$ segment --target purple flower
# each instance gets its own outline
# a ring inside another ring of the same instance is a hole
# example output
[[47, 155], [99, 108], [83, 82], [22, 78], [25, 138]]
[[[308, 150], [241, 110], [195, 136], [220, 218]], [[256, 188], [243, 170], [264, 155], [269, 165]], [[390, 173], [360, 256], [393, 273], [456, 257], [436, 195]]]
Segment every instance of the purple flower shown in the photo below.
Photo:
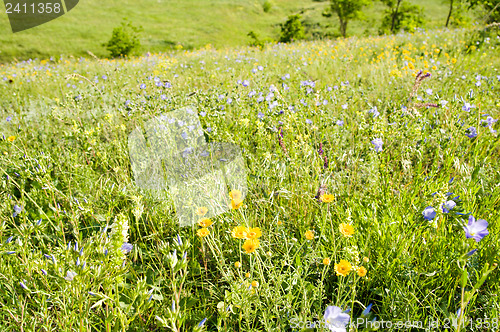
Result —
[[481, 219], [476, 221], [474, 217], [470, 215], [468, 220], [468, 224], [467, 225], [463, 227], [466, 234], [466, 238], [472, 238], [477, 242], [478, 242], [487, 235], [490, 233], [487, 229], [489, 223], [485, 220]]
[[133, 245], [129, 243], [124, 243], [121, 248], [122, 251], [126, 254], [131, 252], [133, 248]]
[[449, 213], [456, 205], [456, 203], [452, 200], [450, 200], [443, 204], [443, 205], [442, 209], [444, 213]]
[[12, 120], [12, 116], [8, 116], [6, 119], [7, 122], [10, 122]]
[[471, 127], [467, 129], [469, 133], [466, 133], [466, 136], [470, 138], [475, 138], [477, 135], [477, 131], [475, 127]]
[[146, 89], [146, 83], [145, 85], [144, 83], [140, 85], [140, 89]]
[[22, 210], [22, 206], [14, 205], [13, 209], [14, 209], [13, 217], [15, 217], [20, 214]]
[[368, 113], [371, 113], [372, 114], [374, 118], [379, 116], [380, 114], [380, 113], [375, 105], [373, 108], [368, 111]]
[[20, 283], [19, 283], [22, 288], [26, 290], [28, 290], [27, 286], [21, 281]]
[[378, 138], [375, 139], [370, 142], [374, 145], [374, 147], [376, 152], [380, 152], [383, 151], [382, 145], [383, 147], [383, 143], [382, 139]]
[[324, 314], [324, 321], [326, 322], [326, 326], [332, 331], [339, 332], [346, 332], [346, 325], [349, 324], [350, 317], [347, 313], [343, 312], [341, 308], [334, 306], [328, 306]]
[[257, 116], [260, 120], [261, 119], [264, 117], [264, 114], [261, 112], [259, 112]]
[[342, 107], [342, 109], [346, 110], [348, 108], [348, 104], [344, 104], [340, 107]]
[[312, 124], [314, 122], [312, 120], [308, 119], [307, 119], [304, 121], [308, 124]]
[[342, 120], [337, 120], [336, 123], [336, 125], [341, 126], [345, 125], [344, 124], [344, 121]]
[[428, 206], [430, 207], [425, 208], [423, 212], [424, 219], [429, 220], [427, 221], [432, 221], [436, 216], [436, 212], [432, 206]]
[[465, 102], [462, 108], [463, 111], [469, 112], [471, 109], [472, 108], [476, 107], [475, 106], [470, 104], [471, 103]]
[[477, 250], [478, 249], [474, 249], [470, 251], [466, 254], [468, 257], [469, 257], [473, 255]]
[[250, 82], [247, 80], [243, 80], [242, 85], [245, 87], [249, 86]]

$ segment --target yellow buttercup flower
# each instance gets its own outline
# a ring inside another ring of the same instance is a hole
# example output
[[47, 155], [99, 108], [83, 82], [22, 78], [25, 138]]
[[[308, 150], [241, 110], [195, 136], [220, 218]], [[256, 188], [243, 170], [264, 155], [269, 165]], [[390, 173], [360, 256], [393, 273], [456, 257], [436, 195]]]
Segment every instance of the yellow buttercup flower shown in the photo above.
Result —
[[331, 262], [331, 260], [327, 257], [323, 259], [323, 264], [325, 265], [329, 265]]
[[250, 239], [245, 241], [242, 247], [248, 255], [249, 254], [253, 252], [259, 247], [260, 243], [258, 239]]
[[306, 230], [305, 236], [307, 240], [313, 240], [314, 238], [314, 231], [310, 230], [308, 230], [307, 232]]
[[348, 261], [344, 260], [340, 260], [340, 262], [339, 263], [334, 265], [334, 267], [335, 271], [338, 276], [344, 276], [344, 277], [348, 275], [352, 268], [351, 264]]
[[325, 203], [330, 203], [334, 201], [335, 197], [333, 194], [324, 194], [320, 196], [320, 200]]
[[367, 269], [364, 267], [362, 266], [358, 268], [357, 271], [358, 276], [362, 277], [366, 276], [367, 272]]
[[255, 239], [261, 237], [262, 234], [260, 228], [258, 227], [254, 227], [256, 228], [248, 228], [247, 233], [246, 239]]
[[234, 264], [236, 268], [240, 268], [242, 266], [241, 262], [237, 261], [238, 262], [234, 262], [236, 263]]
[[210, 226], [214, 223], [210, 220], [212, 219], [206, 218], [202, 218], [198, 221], [198, 225], [205, 228]]
[[16, 136], [9, 136], [7, 139], [7, 141], [12, 142], [16, 139]]
[[236, 210], [242, 206], [243, 202], [242, 200], [238, 199], [235, 199], [231, 200], [231, 205], [230, 207], [234, 210]]
[[207, 228], [200, 228], [202, 229], [198, 229], [197, 234], [199, 237], [203, 237], [207, 236], [210, 232]]
[[349, 237], [353, 235], [355, 231], [353, 226], [347, 223], [341, 223], [339, 226], [339, 230], [345, 237]]
[[230, 198], [233, 200], [241, 200], [242, 196], [242, 195], [241, 191], [237, 190], [232, 190], [229, 194]]
[[197, 215], [199, 216], [203, 216], [208, 212], [208, 208], [206, 207], [198, 207], [198, 208], [196, 212]]
[[252, 281], [251, 285], [253, 286], [251, 287], [258, 288], [259, 286], [259, 285], [258, 281], [254, 281], [256, 280]]
[[246, 227], [242, 226], [238, 226], [234, 228], [233, 228], [232, 232], [232, 236], [235, 238], [240, 239], [245, 239], [247, 236], [247, 231], [248, 231]]

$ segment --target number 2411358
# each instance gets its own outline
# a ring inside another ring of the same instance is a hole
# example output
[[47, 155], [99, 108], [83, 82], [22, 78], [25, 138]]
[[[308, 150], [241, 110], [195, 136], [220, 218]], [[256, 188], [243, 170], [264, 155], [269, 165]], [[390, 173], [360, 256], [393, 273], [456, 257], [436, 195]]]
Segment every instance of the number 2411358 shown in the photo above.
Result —
[[6, 4], [6, 13], [9, 14], [48, 14], [57, 13], [55, 14], [61, 13], [62, 10], [61, 3], [17, 3], [15, 4], [7, 2]]

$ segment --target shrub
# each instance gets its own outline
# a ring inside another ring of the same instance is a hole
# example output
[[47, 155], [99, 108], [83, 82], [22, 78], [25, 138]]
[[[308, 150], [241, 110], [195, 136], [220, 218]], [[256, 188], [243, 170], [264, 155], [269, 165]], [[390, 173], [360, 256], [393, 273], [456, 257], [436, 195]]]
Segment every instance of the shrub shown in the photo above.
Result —
[[305, 35], [304, 28], [301, 21], [300, 22], [301, 16], [298, 14], [288, 16], [288, 20], [281, 26], [281, 31], [280, 42], [285, 42], [285, 43], [297, 40], [304, 39]]
[[264, 12], [268, 13], [271, 9], [272, 7], [272, 3], [269, 1], [265, 1], [262, 6]]
[[122, 56], [127, 56], [140, 47], [140, 42], [138, 37], [138, 33], [143, 29], [140, 27], [136, 27], [126, 20], [124, 20], [119, 27], [113, 29], [112, 38], [104, 45], [110, 53], [110, 56], [114, 58]]
[[381, 27], [379, 31], [380, 34], [387, 34], [391, 33], [391, 29], [393, 17], [394, 15], [394, 28], [393, 32], [396, 33], [403, 29], [406, 31], [414, 32], [415, 28], [422, 26], [425, 21], [422, 7], [415, 5], [410, 4], [406, 2], [402, 2], [399, 9], [397, 13], [394, 14], [391, 10], [386, 10], [383, 18]]

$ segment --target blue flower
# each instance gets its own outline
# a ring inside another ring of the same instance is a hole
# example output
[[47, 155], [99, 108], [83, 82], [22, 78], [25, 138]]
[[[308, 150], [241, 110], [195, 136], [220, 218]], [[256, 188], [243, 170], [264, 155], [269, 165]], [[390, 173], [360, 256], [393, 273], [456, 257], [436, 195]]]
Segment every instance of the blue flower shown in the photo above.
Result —
[[371, 302], [362, 313], [362, 316], [368, 316], [370, 312], [373, 305]]
[[257, 116], [260, 120], [261, 119], [264, 117], [264, 114], [261, 112], [259, 112]]
[[470, 215], [468, 220], [468, 224], [465, 226], [463, 226], [464, 230], [466, 234], [466, 238], [472, 238], [477, 242], [478, 242], [483, 238], [489, 234], [489, 232], [487, 228], [489, 223], [485, 220], [481, 219], [476, 221], [474, 217]]
[[248, 80], [243, 80], [242, 84], [244, 87], [248, 87], [250, 83]]
[[463, 106], [462, 105], [462, 110], [468, 112], [472, 109], [470, 108], [474, 108], [476, 106], [474, 105], [469, 104], [471, 103], [465, 102]]
[[450, 200], [443, 204], [442, 209], [444, 213], [449, 213], [456, 205], [456, 203], [452, 200]]
[[326, 326], [332, 331], [339, 332], [346, 332], [346, 325], [348, 325], [350, 320], [350, 316], [346, 313], [342, 312], [342, 309], [336, 306], [328, 306], [324, 314], [324, 321], [326, 322]]
[[336, 125], [341, 126], [345, 125], [344, 124], [344, 121], [342, 120], [337, 120], [336, 123]]
[[431, 221], [436, 217], [436, 212], [432, 206], [428, 206], [430, 207], [425, 208], [423, 212], [423, 215], [426, 220]]
[[20, 214], [22, 210], [22, 206], [14, 205], [13, 209], [14, 209], [13, 217], [15, 217]]
[[146, 89], [146, 83], [145, 85], [144, 83], [140, 85], [140, 89]]
[[207, 319], [208, 318], [204, 318], [199, 324], [198, 327], [201, 328], [205, 323]]
[[312, 120], [308, 119], [307, 119], [304, 121], [308, 124], [312, 124], [314, 122]]
[[470, 138], [474, 138], [477, 137], [477, 131], [475, 127], [471, 127], [467, 129], [469, 133], [466, 134], [466, 136]]
[[129, 243], [124, 243], [121, 248], [122, 251], [126, 254], [131, 252], [133, 248], [133, 245]]
[[380, 114], [380, 113], [375, 105], [373, 108], [368, 111], [368, 113], [371, 113], [372, 114], [374, 118], [379, 116]]
[[383, 147], [383, 143], [382, 139], [378, 138], [375, 139], [370, 142], [374, 145], [374, 147], [376, 152], [380, 152], [383, 151], [382, 145]]

